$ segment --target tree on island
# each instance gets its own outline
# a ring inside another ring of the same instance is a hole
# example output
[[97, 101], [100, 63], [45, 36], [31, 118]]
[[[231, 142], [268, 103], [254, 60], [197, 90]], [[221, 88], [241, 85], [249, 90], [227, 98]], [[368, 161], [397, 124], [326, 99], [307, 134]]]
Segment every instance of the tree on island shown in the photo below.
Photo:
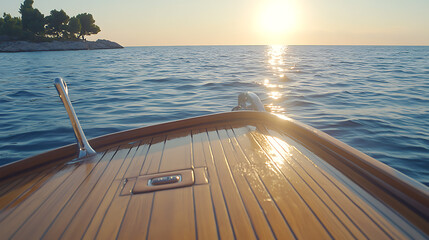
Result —
[[4, 13], [2, 18], [0, 18], [0, 35], [4, 35], [8, 36], [12, 38], [21, 38], [22, 36], [22, 23], [21, 19], [17, 17], [13, 17], [9, 14]]
[[81, 31], [81, 25], [80, 20], [76, 17], [71, 17], [67, 26], [67, 30], [71, 39], [78, 39], [80, 35]]
[[24, 0], [19, 9], [21, 17], [13, 17], [9, 14], [4, 13], [2, 18], [0, 16], [0, 41], [16, 40], [49, 41], [54, 39], [61, 40], [77, 40], [80, 38], [85, 41], [85, 37], [100, 32], [100, 28], [96, 25], [92, 14], [86, 13], [79, 14], [76, 16], [70, 18], [64, 10], [52, 10], [49, 16], [44, 17], [44, 16], [38, 9], [33, 8], [34, 0]]
[[51, 10], [50, 15], [46, 17], [46, 34], [53, 36], [57, 38], [66, 38], [68, 35], [68, 23], [70, 18], [69, 17], [63, 10], [59, 11], [55, 10]]
[[23, 4], [22, 3], [19, 12], [21, 13], [22, 17], [22, 28], [24, 32], [26, 35], [25, 31], [29, 32], [30, 34], [31, 35], [26, 34], [29, 36], [35, 37], [39, 36], [43, 36], [45, 30], [44, 25], [45, 27], [45, 20], [44, 16], [38, 9], [34, 9], [33, 6], [34, 1], [32, 0], [25, 0]]
[[79, 21], [81, 25], [81, 28], [79, 37], [82, 37], [83, 40], [85, 40], [84, 36], [87, 35], [96, 34], [101, 31], [99, 27], [96, 24], [95, 26], [95, 21], [93, 18], [92, 14], [84, 13], [82, 14], [78, 14], [76, 17]]

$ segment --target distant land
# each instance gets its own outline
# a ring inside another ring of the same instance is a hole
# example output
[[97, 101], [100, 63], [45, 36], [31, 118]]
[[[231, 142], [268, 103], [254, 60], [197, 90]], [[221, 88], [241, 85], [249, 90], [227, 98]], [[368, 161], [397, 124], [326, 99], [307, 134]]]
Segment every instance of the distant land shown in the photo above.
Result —
[[117, 43], [108, 40], [86, 41], [85, 36], [96, 34], [101, 31], [100, 27], [96, 25], [92, 14], [88, 13], [81, 13], [70, 18], [64, 10], [51, 10], [50, 15], [44, 16], [38, 9], [33, 7], [34, 0], [24, 0], [19, 9], [20, 17], [14, 17], [7, 13], [3, 13], [3, 17], [0, 17], [0, 52], [21, 52], [44, 51], [84, 50], [101, 49], [107, 49], [124, 48]]
[[56, 51], [79, 50], [84, 50], [107, 49], [115, 49], [124, 48], [120, 44], [108, 40], [100, 39], [96, 41], [58, 41], [56, 40], [48, 42], [41, 42], [19, 41], [8, 41], [0, 42], [0, 52], [23, 52], [46, 51]]

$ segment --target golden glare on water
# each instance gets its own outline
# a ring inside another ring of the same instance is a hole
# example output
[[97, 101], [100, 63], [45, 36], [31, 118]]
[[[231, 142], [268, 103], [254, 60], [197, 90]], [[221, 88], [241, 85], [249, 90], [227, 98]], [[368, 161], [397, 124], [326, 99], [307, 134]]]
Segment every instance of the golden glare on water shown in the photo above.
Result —
[[282, 94], [279, 92], [271, 91], [273, 92], [269, 92], [268, 94], [270, 97], [271, 98], [275, 100], [277, 100], [281, 98]]
[[265, 86], [268, 90], [267, 94], [273, 102], [266, 104], [265, 108], [272, 112], [279, 113], [284, 113], [285, 109], [277, 104], [280, 100], [282, 102], [283, 94], [286, 90], [285, 85], [281, 84], [277, 84], [274, 82], [283, 81], [287, 79], [285, 73], [287, 71], [285, 67], [286, 64], [285, 57], [287, 49], [287, 46], [279, 45], [272, 45], [267, 48], [267, 59], [268, 67], [272, 69], [273, 76], [275, 80], [271, 81], [268, 79], [264, 79], [260, 84]]
[[282, 71], [281, 65], [284, 65], [285, 62], [284, 55], [286, 51], [286, 46], [282, 45], [271, 45], [268, 50], [268, 57], [269, 57], [268, 61], [271, 66], [272, 64], [273, 69], [276, 69]]

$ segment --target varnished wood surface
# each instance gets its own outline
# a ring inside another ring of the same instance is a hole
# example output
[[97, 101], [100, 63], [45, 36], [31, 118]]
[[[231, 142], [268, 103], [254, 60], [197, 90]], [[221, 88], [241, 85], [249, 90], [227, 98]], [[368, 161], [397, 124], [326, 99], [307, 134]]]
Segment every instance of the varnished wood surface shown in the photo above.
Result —
[[[0, 183], [0, 225], [1, 239], [217, 239], [332, 239], [387, 239], [428, 238], [428, 214], [429, 197], [426, 188], [405, 179], [389, 168], [366, 157], [358, 161], [354, 150], [322, 135], [310, 137], [304, 126], [262, 114], [234, 113], [176, 122], [135, 131], [127, 132], [128, 140], [123, 135], [109, 144], [99, 139], [98, 154], [81, 162], [67, 164], [72, 159], [68, 153], [56, 162], [6, 177]], [[136, 181], [146, 175], [187, 169], [194, 170], [195, 181], [192, 186], [135, 194], [131, 193]], [[363, 168], [370, 170], [375, 181], [360, 174]], [[401, 183], [397, 188], [388, 182]]]

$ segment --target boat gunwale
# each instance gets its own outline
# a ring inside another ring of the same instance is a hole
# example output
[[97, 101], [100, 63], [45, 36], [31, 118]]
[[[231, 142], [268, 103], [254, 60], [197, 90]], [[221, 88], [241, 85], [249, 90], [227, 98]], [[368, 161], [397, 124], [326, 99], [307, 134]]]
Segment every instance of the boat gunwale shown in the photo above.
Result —
[[[406, 205], [414, 214], [410, 214], [409, 209], [402, 210], [395, 207], [398, 203], [387, 203], [423, 231], [428, 232], [420, 226], [417, 226], [420, 220], [414, 217], [419, 216], [424, 219], [429, 219], [429, 193], [428, 188], [424, 185], [385, 164], [365, 154], [321, 131], [298, 121], [283, 116], [265, 112], [243, 111], [212, 114], [174, 121], [118, 132], [94, 138], [89, 141], [93, 148], [99, 151], [115, 144], [125, 143], [143, 138], [148, 136], [161, 134], [169, 132], [224, 122], [228, 124], [242, 120], [246, 120], [246, 123], [259, 122], [265, 122], [269, 121], [289, 135], [298, 140], [307, 148], [306, 141], [320, 147], [325, 150], [330, 150], [341, 158], [347, 163], [346, 172], [339, 171], [349, 177], [348, 172], [351, 171], [365, 177], [369, 177], [371, 184], [376, 185], [402, 204]], [[77, 154], [77, 144], [71, 144], [31, 157], [5, 165], [0, 167], [0, 181], [31, 169], [59, 161], [72, 160]], [[349, 178], [382, 201], [387, 201], [379, 193], [371, 191], [365, 184], [356, 181], [356, 179]], [[326, 161], [330, 164], [337, 168], [333, 163]], [[309, 150], [312, 151], [310, 146]]]

